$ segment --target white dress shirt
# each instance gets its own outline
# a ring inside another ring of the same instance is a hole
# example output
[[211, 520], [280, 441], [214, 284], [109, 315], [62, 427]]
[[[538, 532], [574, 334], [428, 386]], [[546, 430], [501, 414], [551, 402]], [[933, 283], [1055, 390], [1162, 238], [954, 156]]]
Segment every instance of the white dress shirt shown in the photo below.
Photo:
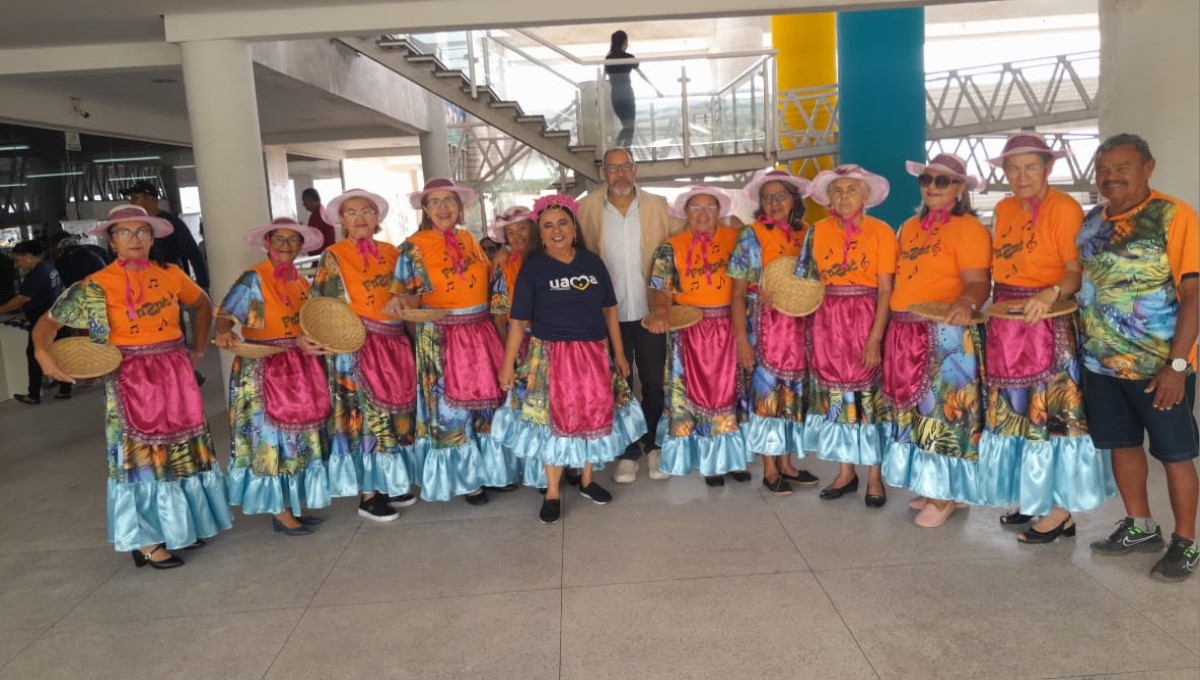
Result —
[[603, 237], [604, 241], [604, 261], [612, 280], [617, 301], [618, 318], [622, 322], [638, 321], [648, 315], [647, 282], [643, 268], [642, 240], [639, 213], [639, 198], [635, 197], [624, 215], [604, 199]]

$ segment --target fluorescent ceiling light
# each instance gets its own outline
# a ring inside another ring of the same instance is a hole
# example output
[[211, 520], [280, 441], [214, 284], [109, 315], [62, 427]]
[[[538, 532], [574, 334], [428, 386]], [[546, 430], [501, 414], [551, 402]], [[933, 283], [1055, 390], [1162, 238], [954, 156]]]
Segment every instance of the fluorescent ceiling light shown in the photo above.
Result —
[[136, 176], [132, 177], [125, 177], [111, 178], [106, 181], [110, 182], [125, 182], [143, 180], [154, 180], [158, 178], [155, 176]]
[[162, 157], [156, 155], [154, 156], [124, 157], [120, 158], [93, 159], [91, 162], [96, 163], [117, 163], [141, 161], [158, 160]]
[[27, 173], [26, 178], [43, 178], [50, 177], [73, 176], [78, 176], [84, 173], [81, 171], [71, 171], [69, 172], [46, 173], [28, 174]]
[[0, 188], [4, 188], [21, 187], [27, 186], [27, 183], [7, 183], [5, 184], [0, 184]]
[[27, 150], [30, 148], [28, 145], [12, 145], [10, 146], [0, 146], [0, 152], [16, 151]]
[[194, 163], [190, 165], [178, 165], [172, 166], [173, 168], [178, 169], [182, 169], [195, 168], [195, 167]]

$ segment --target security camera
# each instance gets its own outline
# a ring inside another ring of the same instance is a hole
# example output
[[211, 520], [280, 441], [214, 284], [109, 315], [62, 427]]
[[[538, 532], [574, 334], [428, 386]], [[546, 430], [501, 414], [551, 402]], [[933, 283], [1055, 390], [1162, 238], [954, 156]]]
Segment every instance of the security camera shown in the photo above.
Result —
[[76, 114], [85, 119], [90, 118], [91, 114], [82, 107], [81, 100], [80, 98], [70, 98], [72, 109]]

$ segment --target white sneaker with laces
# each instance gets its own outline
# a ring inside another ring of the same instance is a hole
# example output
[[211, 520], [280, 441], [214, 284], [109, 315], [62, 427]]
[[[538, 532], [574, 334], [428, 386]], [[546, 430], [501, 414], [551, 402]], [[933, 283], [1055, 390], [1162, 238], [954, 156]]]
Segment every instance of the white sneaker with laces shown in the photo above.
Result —
[[663, 480], [668, 479], [670, 475], [660, 470], [660, 465], [661, 451], [657, 449], [652, 451], [648, 455], [648, 473], [650, 478], [654, 480]]
[[616, 483], [623, 484], [628, 484], [635, 481], [639, 467], [638, 462], [633, 460], [621, 459], [618, 463], [617, 469], [613, 478]]

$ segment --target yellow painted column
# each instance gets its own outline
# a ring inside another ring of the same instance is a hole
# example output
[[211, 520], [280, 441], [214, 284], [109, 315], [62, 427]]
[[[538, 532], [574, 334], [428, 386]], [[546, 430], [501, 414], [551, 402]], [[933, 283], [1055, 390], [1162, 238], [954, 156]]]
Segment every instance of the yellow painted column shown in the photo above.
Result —
[[[837, 81], [837, 26], [835, 13], [810, 13], [775, 16], [771, 18], [772, 46], [778, 53], [776, 66], [778, 91], [783, 94], [791, 90], [835, 85]], [[828, 126], [831, 116], [830, 110], [811, 101], [805, 102], [783, 98], [780, 103], [780, 121], [786, 121], [789, 130], [797, 131], [805, 129], [804, 117], [814, 117], [813, 130], [823, 130]], [[790, 164], [789, 171], [811, 178], [818, 169], [830, 169], [834, 163], [832, 157], [812, 158], [808, 164], [798, 160]], [[780, 133], [780, 148], [786, 150], [798, 145], [825, 143], [825, 138], [795, 139], [793, 135]], [[824, 217], [824, 211], [810, 202], [808, 222]]]

